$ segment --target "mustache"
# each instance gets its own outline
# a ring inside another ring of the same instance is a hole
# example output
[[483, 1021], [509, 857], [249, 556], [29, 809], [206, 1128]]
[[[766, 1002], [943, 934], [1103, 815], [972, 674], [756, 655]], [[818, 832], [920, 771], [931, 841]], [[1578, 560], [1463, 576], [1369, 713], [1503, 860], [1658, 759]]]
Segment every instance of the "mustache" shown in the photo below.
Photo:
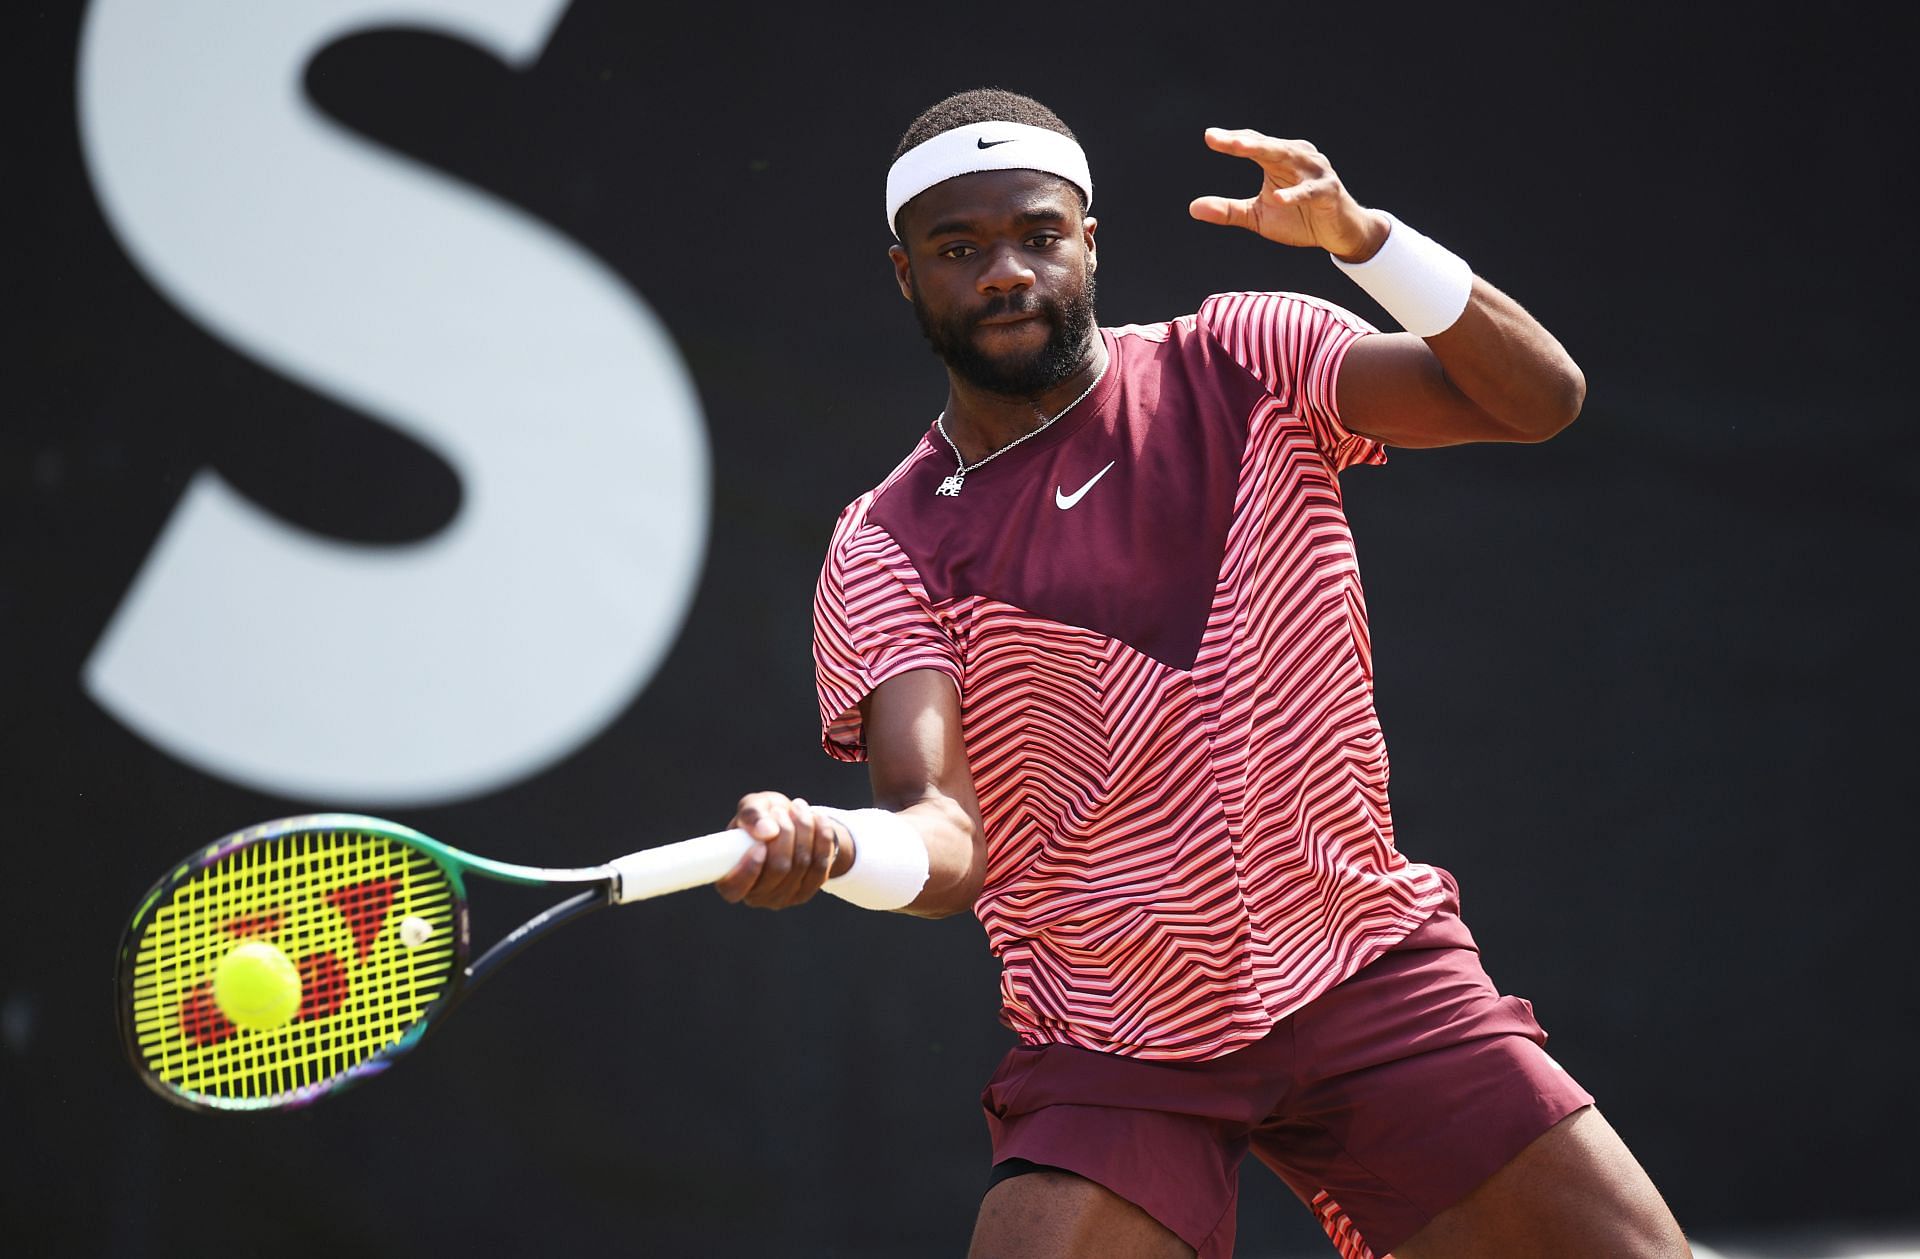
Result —
[[1031, 291], [1022, 291], [1011, 294], [1005, 294], [994, 298], [967, 318], [969, 327], [977, 327], [983, 320], [1010, 315], [1042, 315], [1057, 322], [1058, 310], [1055, 302], [1034, 296]]

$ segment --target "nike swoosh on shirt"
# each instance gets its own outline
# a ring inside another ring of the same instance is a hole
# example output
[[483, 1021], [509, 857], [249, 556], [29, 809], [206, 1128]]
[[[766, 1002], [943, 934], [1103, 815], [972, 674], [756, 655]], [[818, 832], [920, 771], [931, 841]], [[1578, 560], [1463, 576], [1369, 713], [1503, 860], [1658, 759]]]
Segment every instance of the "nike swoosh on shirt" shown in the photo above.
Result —
[[977, 148], [984, 149], [996, 146], [1002, 144], [1012, 142], [1014, 138], [1010, 138], [995, 140], [989, 140], [983, 137], [977, 138]]
[[1086, 493], [1113, 467], [1116, 460], [1109, 463], [1071, 495], [1064, 494], [1056, 485], [1056, 506], [1062, 510], [1068, 510], [1075, 506]]

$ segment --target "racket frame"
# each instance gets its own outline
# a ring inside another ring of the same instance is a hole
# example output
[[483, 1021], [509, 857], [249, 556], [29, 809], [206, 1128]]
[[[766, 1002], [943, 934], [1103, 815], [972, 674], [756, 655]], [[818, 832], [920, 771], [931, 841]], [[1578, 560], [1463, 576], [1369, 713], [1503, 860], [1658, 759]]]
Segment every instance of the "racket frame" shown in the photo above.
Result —
[[[229, 834], [183, 859], [143, 896], [122, 935], [117, 970], [116, 1013], [123, 1047], [141, 1079], [164, 1099], [189, 1109], [224, 1112], [298, 1109], [382, 1072], [418, 1044], [432, 1027], [508, 959], [545, 932], [616, 902], [621, 878], [611, 865], [569, 869], [532, 867], [475, 856], [386, 819], [351, 813], [318, 813], [272, 820]], [[246, 848], [308, 832], [341, 832], [368, 834], [403, 845], [427, 856], [446, 875], [452, 894], [450, 911], [454, 927], [452, 972], [443, 991], [432, 1000], [396, 1040], [335, 1075], [284, 1092], [258, 1097], [222, 1097], [184, 1089], [159, 1077], [149, 1066], [139, 1044], [133, 1009], [135, 968], [151, 912], [172, 892], [202, 872]], [[471, 934], [466, 875], [470, 874], [521, 886], [580, 887], [580, 891], [522, 923], [475, 959], [471, 959]]]

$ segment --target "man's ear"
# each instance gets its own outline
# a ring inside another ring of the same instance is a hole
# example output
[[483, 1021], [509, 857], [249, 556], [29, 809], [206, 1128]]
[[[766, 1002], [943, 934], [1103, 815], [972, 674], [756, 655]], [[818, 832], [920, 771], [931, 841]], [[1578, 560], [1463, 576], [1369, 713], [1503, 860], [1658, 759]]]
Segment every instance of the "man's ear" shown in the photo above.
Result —
[[1098, 220], [1092, 216], [1084, 216], [1083, 221], [1083, 240], [1088, 256], [1088, 268], [1090, 273], [1097, 270], [1097, 253], [1095, 241], [1095, 234], [1098, 224]]
[[897, 244], [889, 248], [889, 255], [896, 273], [896, 281], [902, 296], [911, 303], [913, 297], [912, 274], [910, 260], [904, 248]]

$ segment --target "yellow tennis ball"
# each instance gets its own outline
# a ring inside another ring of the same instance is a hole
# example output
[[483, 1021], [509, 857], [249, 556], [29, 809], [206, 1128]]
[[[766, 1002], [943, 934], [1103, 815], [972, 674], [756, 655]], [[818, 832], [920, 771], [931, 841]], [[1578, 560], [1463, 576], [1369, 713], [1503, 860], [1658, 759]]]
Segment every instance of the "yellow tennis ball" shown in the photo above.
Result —
[[238, 1027], [259, 1031], [273, 1030], [286, 1024], [300, 1008], [302, 994], [301, 981], [294, 963], [279, 949], [266, 941], [250, 940], [233, 947], [218, 963], [213, 978], [213, 999], [222, 1013]]

